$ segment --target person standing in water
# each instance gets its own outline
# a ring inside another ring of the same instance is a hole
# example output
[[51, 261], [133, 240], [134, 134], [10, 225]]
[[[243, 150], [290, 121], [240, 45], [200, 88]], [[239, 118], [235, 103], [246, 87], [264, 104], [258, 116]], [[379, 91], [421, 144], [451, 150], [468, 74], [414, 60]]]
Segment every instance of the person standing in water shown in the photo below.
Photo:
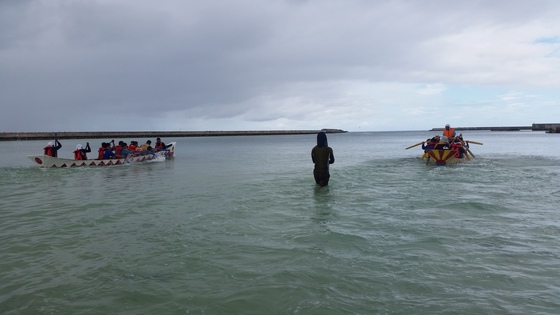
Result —
[[315, 165], [314, 170], [314, 176], [316, 183], [322, 187], [327, 186], [329, 181], [330, 176], [329, 169], [329, 165], [334, 163], [335, 160], [332, 148], [328, 147], [327, 137], [325, 132], [319, 132], [317, 135], [317, 145], [313, 148], [311, 152], [311, 156], [312, 160]]

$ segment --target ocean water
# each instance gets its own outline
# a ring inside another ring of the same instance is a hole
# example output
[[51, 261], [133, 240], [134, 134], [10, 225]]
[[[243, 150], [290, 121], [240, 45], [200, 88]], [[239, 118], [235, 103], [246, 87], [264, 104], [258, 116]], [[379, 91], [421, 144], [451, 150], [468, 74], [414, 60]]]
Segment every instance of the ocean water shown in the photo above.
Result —
[[[404, 149], [434, 135], [431, 131], [328, 134], [335, 157], [329, 186], [321, 189], [314, 184], [310, 152], [316, 140], [314, 135], [189, 138], [162, 139], [177, 142], [176, 156], [173, 160], [109, 167], [53, 169], [38, 168], [25, 156], [40, 153], [45, 141], [0, 142], [0, 276], [0, 314], [458, 314], [560, 314], [560, 210], [560, 135], [541, 132], [464, 132], [465, 139], [484, 143], [470, 146], [476, 159], [464, 164], [441, 167], [424, 164], [420, 147]], [[59, 157], [70, 157], [73, 146], [85, 140], [63, 140]], [[106, 139], [89, 139], [94, 150]]]

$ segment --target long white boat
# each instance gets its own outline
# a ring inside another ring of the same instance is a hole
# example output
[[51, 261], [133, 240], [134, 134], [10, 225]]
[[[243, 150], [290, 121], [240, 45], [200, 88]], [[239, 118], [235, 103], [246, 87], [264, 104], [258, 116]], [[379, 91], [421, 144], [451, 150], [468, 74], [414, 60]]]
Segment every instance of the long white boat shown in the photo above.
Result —
[[140, 153], [129, 154], [125, 157], [121, 158], [106, 159], [100, 160], [96, 159], [86, 160], [78, 160], [54, 157], [46, 155], [39, 155], [27, 156], [29, 158], [41, 167], [52, 167], [57, 168], [91, 166], [106, 166], [121, 165], [129, 163], [140, 163], [165, 158], [173, 157], [176, 144], [175, 142], [170, 142], [171, 146], [166, 149], [168, 150], [144, 154]]

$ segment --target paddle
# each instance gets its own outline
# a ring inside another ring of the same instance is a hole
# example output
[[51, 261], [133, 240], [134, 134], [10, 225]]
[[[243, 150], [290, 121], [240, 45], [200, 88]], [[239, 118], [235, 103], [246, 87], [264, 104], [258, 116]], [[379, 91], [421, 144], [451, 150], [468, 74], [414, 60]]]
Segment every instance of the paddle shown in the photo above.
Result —
[[411, 146], [407, 147], [406, 150], [410, 149], [411, 148], [415, 147], [424, 143], [424, 141], [420, 142]]
[[483, 145], [483, 143], [478, 142], [470, 140], [466, 140], [467, 143], [471, 143], [479, 145]]
[[463, 147], [466, 147], [467, 151], [465, 154], [466, 158], [470, 161], [470, 159], [468, 155], [470, 153], [473, 158], [475, 158], [474, 154], [471, 152], [469, 148], [465, 146], [465, 141], [464, 143], [463, 139], [460, 139], [461, 143]]
[[57, 152], [58, 154], [57, 149], [58, 151], [57, 146], [58, 139], [57, 137], [57, 133], [54, 133], [54, 144], [52, 150], [51, 148], [52, 152], [52, 156], [55, 157], [57, 157]]

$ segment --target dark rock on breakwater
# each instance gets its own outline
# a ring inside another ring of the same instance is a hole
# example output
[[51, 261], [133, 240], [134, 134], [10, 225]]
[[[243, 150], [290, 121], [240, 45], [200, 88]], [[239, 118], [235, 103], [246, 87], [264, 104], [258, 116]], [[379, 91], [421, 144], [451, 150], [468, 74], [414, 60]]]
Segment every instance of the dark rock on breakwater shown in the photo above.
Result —
[[6, 132], [0, 133], [0, 141], [27, 140], [52, 140], [56, 133], [57, 139], [112, 139], [135, 138], [139, 139], [146, 138], [150, 138], [154, 139], [157, 137], [165, 138], [176, 137], [197, 137], [220, 136], [248, 136], [271, 135], [287, 135], [310, 134], [315, 134], [321, 131], [328, 133], [345, 133], [346, 131], [339, 129], [323, 129], [321, 130], [280, 130], [258, 131], [133, 131], [129, 132], [117, 131], [113, 132], [109, 131], [105, 132]]

